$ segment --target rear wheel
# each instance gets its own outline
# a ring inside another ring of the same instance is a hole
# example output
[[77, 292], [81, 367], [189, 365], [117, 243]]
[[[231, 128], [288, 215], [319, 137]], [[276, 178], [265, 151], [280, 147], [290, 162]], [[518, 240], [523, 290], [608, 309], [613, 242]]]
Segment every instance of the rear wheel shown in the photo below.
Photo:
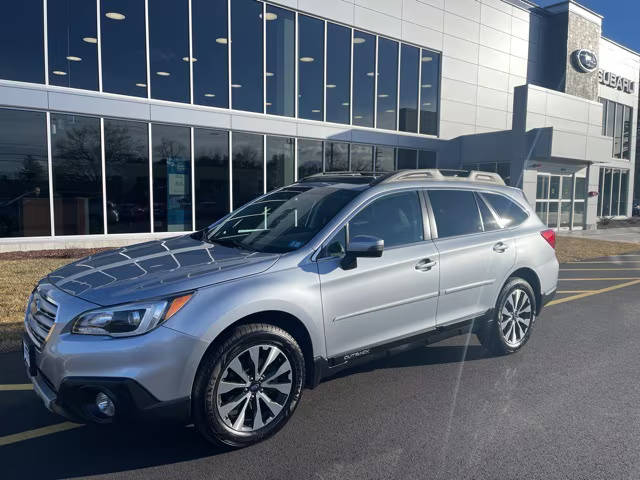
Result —
[[498, 298], [493, 316], [478, 333], [478, 337], [483, 346], [493, 353], [501, 355], [515, 352], [524, 346], [530, 337], [535, 318], [536, 306], [536, 298], [533, 290], [528, 282], [520, 278], [512, 278], [507, 281]]
[[294, 338], [281, 328], [265, 324], [251, 324], [238, 327], [231, 337], [218, 348], [207, 355], [196, 377], [193, 399], [194, 422], [199, 431], [212, 443], [235, 447], [243, 447], [264, 439], [278, 431], [288, 420], [299, 402], [304, 382], [304, 357]]

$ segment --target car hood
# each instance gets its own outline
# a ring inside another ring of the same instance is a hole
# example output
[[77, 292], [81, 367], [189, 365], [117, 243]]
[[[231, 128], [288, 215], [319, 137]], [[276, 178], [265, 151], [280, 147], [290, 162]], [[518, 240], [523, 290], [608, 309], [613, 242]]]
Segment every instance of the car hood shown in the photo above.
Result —
[[93, 255], [67, 265], [51, 273], [47, 278], [53, 285], [70, 294], [99, 305], [112, 305], [168, 295], [264, 272], [276, 262], [280, 255], [254, 252], [203, 242], [194, 235], [187, 235], [178, 237], [134, 245]]

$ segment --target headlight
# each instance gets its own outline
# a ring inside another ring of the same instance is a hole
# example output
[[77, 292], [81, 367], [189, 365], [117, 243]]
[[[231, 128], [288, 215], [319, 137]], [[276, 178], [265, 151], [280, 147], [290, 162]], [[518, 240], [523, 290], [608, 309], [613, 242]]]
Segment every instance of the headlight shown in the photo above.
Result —
[[191, 298], [192, 293], [178, 297], [156, 301], [136, 303], [98, 309], [81, 314], [74, 322], [71, 333], [93, 335], [108, 335], [114, 337], [133, 336], [145, 333], [155, 328], [179, 311]]

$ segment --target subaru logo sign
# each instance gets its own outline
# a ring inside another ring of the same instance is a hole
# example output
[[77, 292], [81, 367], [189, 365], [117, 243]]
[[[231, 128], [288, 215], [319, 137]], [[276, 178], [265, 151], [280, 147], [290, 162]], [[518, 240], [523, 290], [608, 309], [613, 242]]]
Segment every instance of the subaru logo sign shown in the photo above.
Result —
[[598, 66], [598, 60], [597, 55], [593, 52], [589, 50], [585, 49], [580, 49], [573, 52], [573, 57], [576, 68], [580, 71], [585, 73], [589, 73], [594, 71]]

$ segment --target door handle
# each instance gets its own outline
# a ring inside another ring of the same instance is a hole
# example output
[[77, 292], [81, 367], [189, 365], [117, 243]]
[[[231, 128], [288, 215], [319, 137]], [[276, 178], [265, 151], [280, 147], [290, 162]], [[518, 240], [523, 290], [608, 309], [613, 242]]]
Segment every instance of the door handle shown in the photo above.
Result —
[[498, 242], [493, 246], [493, 250], [498, 253], [504, 253], [509, 247], [508, 245], [502, 242]]
[[426, 259], [421, 260], [414, 266], [415, 270], [422, 271], [428, 271], [432, 269], [437, 263], [436, 261], [433, 261], [428, 258]]

